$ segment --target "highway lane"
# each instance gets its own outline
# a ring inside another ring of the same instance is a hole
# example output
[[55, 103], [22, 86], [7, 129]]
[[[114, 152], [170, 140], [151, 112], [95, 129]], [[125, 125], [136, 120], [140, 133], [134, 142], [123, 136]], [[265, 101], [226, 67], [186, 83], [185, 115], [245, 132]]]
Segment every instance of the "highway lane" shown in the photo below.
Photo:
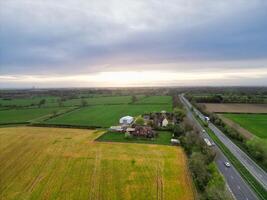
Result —
[[[210, 121], [209, 126], [209, 127], [224, 144], [233, 154], [246, 168], [258, 181], [267, 191], [267, 173], [259, 166], [245, 153], [236, 145], [224, 134], [213, 124]], [[203, 114], [196, 109], [194, 109], [197, 115], [202, 119], [206, 118], [205, 117]], [[188, 102], [185, 104], [193, 106], [185, 99], [184, 95], [182, 98]]]
[[[234, 196], [236, 200], [257, 200], [258, 198], [243, 179], [236, 169], [232, 166], [228, 168], [224, 164], [225, 161], [229, 161], [227, 159], [219, 148], [216, 145], [212, 147], [216, 152], [215, 163], [217, 164], [218, 168], [223, 175], [230, 190]], [[192, 113], [189, 106], [188, 105], [189, 102], [187, 102], [180, 96], [181, 101], [183, 102], [188, 112], [187, 113], [188, 118], [194, 123], [199, 130], [203, 138], [208, 138], [212, 143], [213, 141], [212, 140], [206, 132], [202, 132], [203, 128], [195, 118]]]

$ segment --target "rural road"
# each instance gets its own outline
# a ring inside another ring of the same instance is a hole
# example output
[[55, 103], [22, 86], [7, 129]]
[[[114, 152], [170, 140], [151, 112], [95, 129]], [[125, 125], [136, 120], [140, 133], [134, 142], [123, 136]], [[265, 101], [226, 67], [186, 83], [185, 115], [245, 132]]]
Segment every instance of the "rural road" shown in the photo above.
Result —
[[[234, 196], [236, 200], [257, 200], [258, 198], [243, 179], [236, 169], [232, 166], [228, 168], [224, 165], [224, 162], [229, 160], [224, 155], [220, 149], [216, 145], [212, 147], [216, 152], [215, 163], [217, 164], [218, 168], [223, 175], [226, 181], [229, 188]], [[204, 133], [202, 132], [203, 128], [195, 118], [192, 113], [190, 109], [191, 108], [191, 104], [181, 95], [179, 96], [181, 101], [185, 106], [187, 110], [187, 115], [190, 120], [198, 126], [195, 126], [199, 129], [201, 134], [203, 138], [208, 138], [212, 143], [213, 141], [206, 132]]]

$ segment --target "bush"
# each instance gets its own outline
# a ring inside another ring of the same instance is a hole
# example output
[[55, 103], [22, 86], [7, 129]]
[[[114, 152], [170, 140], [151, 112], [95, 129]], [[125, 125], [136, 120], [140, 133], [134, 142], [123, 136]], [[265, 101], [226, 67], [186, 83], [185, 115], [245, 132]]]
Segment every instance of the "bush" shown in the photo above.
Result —
[[257, 160], [262, 161], [264, 166], [267, 167], [267, 149], [265, 141], [261, 139], [254, 137], [256, 138], [251, 139], [246, 142], [246, 146], [248, 150]]
[[125, 133], [125, 138], [128, 139], [132, 138], [133, 137], [130, 133], [126, 132]]
[[189, 162], [189, 166], [193, 176], [195, 182], [197, 187], [200, 191], [204, 191], [205, 188], [208, 183], [210, 178], [211, 178], [207, 168], [205, 162], [204, 163], [205, 158], [203, 154], [196, 152], [194, 153], [193, 153], [191, 157]]
[[210, 200], [227, 200], [231, 199], [228, 193], [227, 192], [225, 185], [225, 182], [223, 178], [217, 169], [214, 162], [208, 166], [208, 170], [212, 177], [209, 182], [206, 188], [205, 194], [203, 199]]
[[183, 119], [186, 115], [184, 110], [176, 107], [177, 108], [174, 108], [173, 112], [175, 117], [177, 121], [178, 122], [179, 122], [183, 121]]
[[174, 136], [177, 137], [178, 137], [184, 134], [185, 132], [183, 128], [183, 127], [178, 124], [176, 124], [175, 126], [174, 124], [173, 130]]
[[135, 121], [135, 124], [140, 125], [144, 125], [145, 122], [144, 121], [143, 117], [139, 116], [138, 116]]

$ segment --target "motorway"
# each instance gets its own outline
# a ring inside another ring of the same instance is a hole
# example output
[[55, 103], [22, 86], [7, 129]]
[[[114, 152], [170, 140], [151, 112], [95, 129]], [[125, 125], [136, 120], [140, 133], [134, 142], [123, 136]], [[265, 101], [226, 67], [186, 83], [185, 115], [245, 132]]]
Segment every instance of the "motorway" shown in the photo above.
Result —
[[[224, 177], [231, 192], [236, 200], [257, 200], [258, 198], [248, 185], [243, 179], [236, 169], [232, 166], [228, 168], [224, 164], [225, 161], [229, 161], [227, 159], [217, 145], [216, 145], [212, 147], [216, 151], [215, 164], [216, 162], [218, 168]], [[206, 132], [202, 132], [203, 128], [195, 118], [190, 109], [193, 106], [181, 95], [179, 96], [181, 101], [185, 106], [188, 112], [187, 113], [188, 118], [193, 122], [200, 131], [201, 135], [204, 138], [208, 138], [211, 142], [215, 143], [213, 141]]]
[[[260, 167], [245, 153], [236, 145], [224, 134], [213, 124], [210, 121], [209, 126], [209, 127], [215, 134], [224, 144], [233, 154], [246, 168], [258, 181], [265, 189], [266, 191], [267, 189], [267, 173]], [[200, 112], [196, 109], [194, 109], [196, 114], [203, 120], [204, 120], [205, 116]], [[184, 100], [192, 106], [187, 100], [183, 97]]]

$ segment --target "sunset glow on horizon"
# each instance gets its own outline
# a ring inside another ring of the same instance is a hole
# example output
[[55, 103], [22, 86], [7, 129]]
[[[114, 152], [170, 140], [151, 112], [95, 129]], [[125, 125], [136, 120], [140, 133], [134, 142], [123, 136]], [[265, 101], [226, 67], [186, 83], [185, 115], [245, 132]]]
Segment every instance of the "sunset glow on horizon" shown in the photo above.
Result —
[[238, 78], [241, 79], [250, 79], [259, 80], [267, 76], [267, 69], [263, 70], [258, 70], [249, 69], [241, 71], [237, 70], [230, 70], [227, 72], [201, 72], [201, 71], [193, 73], [168, 72], [156, 71], [129, 71], [107, 72], [101, 72], [87, 75], [83, 74], [77, 75], [66, 75], [62, 76], [58, 75], [54, 76], [41, 75], [30, 75], [8, 76], [0, 76], [0, 83], [10, 82], [10, 83], [27, 85], [28, 87], [37, 86], [45, 82], [48, 87], [51, 85], [56, 85], [60, 87], [68, 86], [81, 87], [118, 87], [161, 86], [180, 86], [201, 85], [205, 86], [210, 84], [209, 83], [220, 79], [225, 81], [225, 85], [231, 85], [232, 81]]
[[44, 1], [38, 0], [14, 0], [12, 1], [1, 1], [0, 23], [1, 27], [0, 32], [0, 88], [47, 87], [107, 87], [140, 86], [186, 86], [203, 85], [207, 86], [222, 85], [244, 85], [267, 86], [267, 80], [266, 70], [267, 66], [267, 2], [262, 0], [247, 1], [243, 0], [233, 1], [207, 0], [203, 1], [187, 0], [171, 0], [166, 3], [160, 1], [132, 0], [112, 0], [108, 1], [98, 0], [57, 1], [49, 0]]

